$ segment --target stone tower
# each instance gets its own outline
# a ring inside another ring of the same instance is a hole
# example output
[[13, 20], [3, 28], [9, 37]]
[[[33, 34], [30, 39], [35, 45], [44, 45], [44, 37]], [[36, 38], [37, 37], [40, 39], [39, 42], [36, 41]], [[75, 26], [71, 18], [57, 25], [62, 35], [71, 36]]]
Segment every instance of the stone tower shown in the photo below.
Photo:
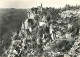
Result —
[[41, 2], [41, 8], [43, 6]]

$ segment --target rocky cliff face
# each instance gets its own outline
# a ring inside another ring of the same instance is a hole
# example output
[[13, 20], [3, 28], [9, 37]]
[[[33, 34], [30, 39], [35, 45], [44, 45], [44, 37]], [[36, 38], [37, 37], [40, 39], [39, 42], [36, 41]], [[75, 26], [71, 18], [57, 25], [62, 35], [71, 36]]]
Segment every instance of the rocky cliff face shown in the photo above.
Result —
[[[79, 37], [79, 23], [77, 23], [79, 19], [79, 9], [77, 10], [66, 10], [62, 11], [62, 9], [57, 9], [49, 8], [51, 9], [47, 9], [49, 10], [45, 12], [46, 13], [45, 18], [44, 20], [47, 20], [45, 21], [42, 20], [42, 16], [43, 13], [44, 15], [44, 11], [41, 12], [41, 14], [34, 14], [34, 16], [31, 20], [30, 17], [25, 20], [25, 21], [21, 23], [23, 25], [19, 27], [21, 28], [16, 31], [12, 31], [10, 39], [11, 43], [9, 44], [9, 48], [5, 49], [5, 48], [3, 49], [7, 51], [4, 54], [8, 56], [8, 57], [12, 56], [15, 57], [30, 56], [50, 56], [54, 55], [67, 54], [71, 55], [76, 54], [76, 55], [80, 53], [77, 52], [79, 51], [79, 47], [78, 45], [80, 44]], [[54, 15], [55, 13], [55, 17]], [[40, 18], [41, 20], [39, 20]]]

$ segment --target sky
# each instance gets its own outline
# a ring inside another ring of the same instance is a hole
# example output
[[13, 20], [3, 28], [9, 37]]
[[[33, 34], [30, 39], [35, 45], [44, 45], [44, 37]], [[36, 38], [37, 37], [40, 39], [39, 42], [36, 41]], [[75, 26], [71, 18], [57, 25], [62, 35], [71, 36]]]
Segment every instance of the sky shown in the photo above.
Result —
[[74, 5], [78, 4], [76, 5], [80, 5], [80, 0], [0, 0], [0, 8], [27, 8], [36, 7], [41, 5], [42, 2], [44, 8], [45, 7], [55, 7], [56, 8], [63, 7], [67, 4]]

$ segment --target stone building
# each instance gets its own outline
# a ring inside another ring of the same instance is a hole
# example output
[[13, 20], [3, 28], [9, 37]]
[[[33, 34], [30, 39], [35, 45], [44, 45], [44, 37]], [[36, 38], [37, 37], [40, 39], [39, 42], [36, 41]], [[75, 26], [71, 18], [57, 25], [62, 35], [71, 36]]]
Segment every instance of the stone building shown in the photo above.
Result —
[[43, 6], [41, 2], [41, 6], [38, 6], [38, 13], [42, 12], [42, 8]]

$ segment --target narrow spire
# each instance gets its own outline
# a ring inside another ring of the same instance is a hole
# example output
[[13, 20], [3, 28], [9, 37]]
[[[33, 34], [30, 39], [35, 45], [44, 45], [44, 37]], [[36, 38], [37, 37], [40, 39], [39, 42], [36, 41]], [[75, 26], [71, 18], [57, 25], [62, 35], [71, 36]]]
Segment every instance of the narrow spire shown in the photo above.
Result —
[[42, 8], [42, 4], [41, 2], [41, 6]]

